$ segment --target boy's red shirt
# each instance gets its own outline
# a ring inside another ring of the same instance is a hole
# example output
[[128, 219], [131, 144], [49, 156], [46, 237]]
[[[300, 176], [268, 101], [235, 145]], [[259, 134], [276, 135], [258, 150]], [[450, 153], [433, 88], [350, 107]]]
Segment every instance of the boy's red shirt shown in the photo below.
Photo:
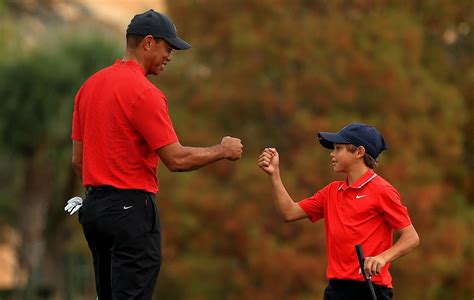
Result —
[[[327, 273], [327, 279], [365, 280], [359, 272], [360, 268], [354, 246], [358, 243], [362, 245], [365, 256], [376, 256], [391, 247], [393, 243], [393, 230], [401, 229], [411, 224], [407, 209], [400, 201], [400, 196], [396, 189], [380, 176], [370, 169], [354, 183], [348, 186], [346, 180], [333, 182], [309, 198], [305, 199], [298, 203], [307, 214], [312, 223], [324, 217], [326, 231], [328, 264]], [[392, 278], [388, 270], [391, 263], [387, 263], [382, 269], [379, 275], [372, 277], [372, 282], [392, 288]]]

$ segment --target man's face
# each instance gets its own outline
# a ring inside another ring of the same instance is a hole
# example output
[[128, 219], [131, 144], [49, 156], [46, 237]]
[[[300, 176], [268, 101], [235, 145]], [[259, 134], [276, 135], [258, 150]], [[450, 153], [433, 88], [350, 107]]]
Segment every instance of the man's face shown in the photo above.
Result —
[[150, 44], [148, 53], [147, 58], [148, 56], [148, 62], [147, 75], [149, 74], [153, 75], [157, 75], [163, 71], [167, 63], [171, 61], [172, 57], [172, 49], [171, 45], [167, 41], [163, 40], [159, 40], [158, 42], [154, 39], [150, 39]]

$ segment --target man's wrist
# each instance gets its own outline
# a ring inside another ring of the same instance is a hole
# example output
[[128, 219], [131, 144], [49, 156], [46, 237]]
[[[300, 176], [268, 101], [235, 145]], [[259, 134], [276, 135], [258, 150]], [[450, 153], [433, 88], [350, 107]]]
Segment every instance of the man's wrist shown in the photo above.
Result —
[[216, 147], [218, 154], [218, 159], [227, 159], [229, 156], [226, 147], [225, 148], [222, 144], [218, 144], [214, 147]]

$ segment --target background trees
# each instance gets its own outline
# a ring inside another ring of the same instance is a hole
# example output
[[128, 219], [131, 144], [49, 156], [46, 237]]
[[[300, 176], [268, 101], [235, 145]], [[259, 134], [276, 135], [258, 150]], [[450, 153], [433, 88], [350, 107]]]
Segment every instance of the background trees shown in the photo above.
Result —
[[[177, 67], [157, 81], [167, 91], [174, 120], [183, 143], [203, 144], [211, 134], [214, 140], [225, 133], [241, 137], [245, 145], [245, 158], [234, 166], [220, 164], [186, 176], [184, 183], [172, 176], [163, 186], [159, 200], [165, 212], [193, 210], [195, 220], [202, 212], [205, 216], [190, 227], [194, 237], [186, 243], [175, 242], [177, 232], [168, 233], [167, 238], [178, 258], [176, 264], [182, 266], [188, 257], [200, 255], [201, 259], [188, 261], [188, 268], [200, 270], [206, 257], [215, 261], [215, 253], [223, 254], [221, 268], [229, 268], [229, 259], [220, 251], [192, 247], [193, 242], [209, 236], [217, 238], [219, 245], [229, 243], [228, 248], [242, 251], [242, 260], [231, 265], [235, 270], [225, 277], [226, 290], [223, 294], [248, 299], [270, 297], [285, 299], [320, 298], [325, 261], [323, 228], [318, 224], [282, 224], [274, 212], [267, 180], [256, 167], [255, 159], [264, 147], [274, 146], [279, 149], [284, 167], [283, 176], [294, 199], [303, 199], [336, 177], [328, 168], [328, 153], [318, 145], [315, 135], [318, 130], [337, 130], [349, 122], [358, 121], [373, 124], [384, 132], [391, 149], [383, 155], [379, 171], [399, 189], [421, 236], [422, 244], [416, 252], [394, 264], [395, 283], [400, 299], [442, 298], [454, 292], [467, 297], [470, 288], [462, 288], [466, 276], [472, 276], [466, 266], [472, 249], [469, 243], [468, 219], [472, 216], [465, 181], [469, 166], [464, 163], [468, 157], [468, 104], [472, 96], [461, 86], [469, 80], [464, 75], [472, 71], [472, 64], [466, 63], [472, 53], [471, 33], [461, 32], [469, 19], [461, 5], [421, 2], [415, 4], [386, 1], [378, 4], [342, 1], [320, 2], [297, 1], [290, 4], [286, 1], [227, 1], [225, 5], [214, 1], [173, 1], [168, 5], [182, 35], [191, 40], [194, 50], [174, 55]], [[164, 213], [165, 226], [187, 229], [188, 217]], [[195, 280], [216, 282], [211, 274]], [[190, 278], [183, 278], [182, 289], [196, 296], [186, 288]], [[246, 233], [244, 242], [232, 235]], [[231, 223], [229, 231], [222, 233], [226, 223]], [[163, 271], [162, 278], [169, 275], [170, 268]], [[164, 171], [161, 180], [168, 180]], [[207, 202], [213, 207], [208, 213]], [[465, 72], [459, 72], [460, 62]], [[206, 223], [206, 232], [200, 229]]]
[[[17, 25], [7, 15], [2, 21], [5, 26], [2, 30], [2, 57], [0, 61], [0, 93], [2, 100], [0, 106], [0, 173], [3, 184], [0, 190], [0, 224], [9, 224], [16, 228], [20, 238], [18, 249], [19, 270], [17, 276], [22, 277], [25, 284], [23, 289], [16, 292], [16, 298], [34, 299], [39, 292], [49, 298], [53, 294], [60, 295], [73, 288], [65, 275], [74, 269], [66, 262], [77, 251], [67, 246], [71, 228], [68, 228], [63, 210], [64, 200], [78, 191], [78, 182], [70, 167], [71, 156], [70, 143], [71, 103], [77, 90], [85, 79], [99, 67], [107, 66], [118, 54], [114, 46], [116, 41], [97, 34], [84, 34], [73, 28], [58, 29], [53, 26], [61, 24], [58, 20], [52, 22], [50, 32], [46, 33], [37, 30], [30, 25]], [[18, 2], [16, 6], [12, 4], [13, 15], [26, 23], [33, 22], [38, 26], [43, 25], [41, 17], [35, 18], [22, 17], [22, 3]], [[22, 36], [24, 32], [39, 34], [31, 40], [31, 36]], [[26, 39], [26, 47], [16, 41]], [[56, 17], [50, 14], [45, 17]]]
[[[472, 10], [468, 1], [447, 2], [441, 1], [330, 1], [188, 1], [168, 1], [169, 14], [178, 26], [178, 32], [194, 46], [190, 51], [175, 51], [172, 63], [163, 75], [152, 79], [168, 96], [171, 115], [182, 144], [204, 146], [217, 143], [224, 134], [242, 138], [245, 148], [244, 157], [237, 162], [221, 162], [192, 173], [172, 174], [160, 165], [160, 193], [158, 197], [164, 236], [164, 262], [156, 293], [157, 299], [319, 299], [326, 284], [324, 274], [326, 263], [323, 224], [303, 221], [292, 224], [282, 224], [273, 206], [268, 178], [257, 168], [256, 160], [263, 147], [274, 146], [280, 151], [283, 178], [295, 201], [311, 195], [330, 181], [342, 178], [330, 170], [327, 151], [320, 147], [315, 137], [318, 130], [337, 130], [349, 122], [358, 121], [373, 124], [384, 133], [390, 148], [381, 158], [381, 166], [377, 171], [399, 189], [421, 238], [421, 245], [416, 251], [396, 262], [392, 267], [398, 299], [459, 299], [473, 296], [473, 287], [466, 278], [472, 278], [472, 230], [469, 226], [472, 216], [472, 141], [473, 65]], [[20, 252], [31, 275], [28, 292], [47, 286], [53, 295], [78, 299], [82, 295], [88, 300], [93, 294], [89, 252], [75, 218], [69, 218], [61, 211], [65, 200], [74, 194], [83, 194], [70, 168], [70, 121], [74, 94], [85, 78], [121, 55], [122, 42], [104, 40], [100, 32], [94, 38], [82, 33], [69, 39], [58, 30], [46, 35], [43, 45], [24, 49], [14, 41], [23, 39], [11, 22], [3, 20], [0, 73], [0, 177], [4, 183], [0, 188], [0, 220], [19, 229], [25, 243]], [[3, 14], [11, 14], [13, 9], [6, 0]]]

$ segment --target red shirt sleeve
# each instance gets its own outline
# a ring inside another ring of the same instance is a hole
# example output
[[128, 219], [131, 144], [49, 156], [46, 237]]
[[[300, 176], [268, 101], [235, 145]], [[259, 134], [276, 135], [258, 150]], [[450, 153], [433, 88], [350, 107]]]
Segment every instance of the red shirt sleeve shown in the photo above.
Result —
[[399, 193], [393, 188], [388, 188], [383, 191], [380, 196], [381, 198], [379, 203], [381, 211], [384, 215], [385, 219], [392, 228], [396, 230], [403, 228], [411, 224], [411, 221], [407, 209], [401, 202]]
[[73, 119], [72, 126], [72, 132], [71, 136], [72, 140], [78, 141], [82, 142], [83, 138], [82, 130], [80, 124], [79, 108], [79, 104], [80, 98], [82, 94], [83, 87], [81, 87], [76, 95], [74, 103]]
[[324, 211], [325, 205], [329, 191], [329, 185], [319, 191], [312, 196], [308, 198], [304, 199], [298, 203], [300, 206], [306, 213], [311, 222], [315, 222], [320, 219], [324, 218]]
[[148, 89], [137, 97], [132, 106], [131, 122], [135, 128], [144, 138], [152, 150], [155, 150], [178, 141], [178, 139], [168, 113], [168, 106], [165, 96], [156, 89]]

